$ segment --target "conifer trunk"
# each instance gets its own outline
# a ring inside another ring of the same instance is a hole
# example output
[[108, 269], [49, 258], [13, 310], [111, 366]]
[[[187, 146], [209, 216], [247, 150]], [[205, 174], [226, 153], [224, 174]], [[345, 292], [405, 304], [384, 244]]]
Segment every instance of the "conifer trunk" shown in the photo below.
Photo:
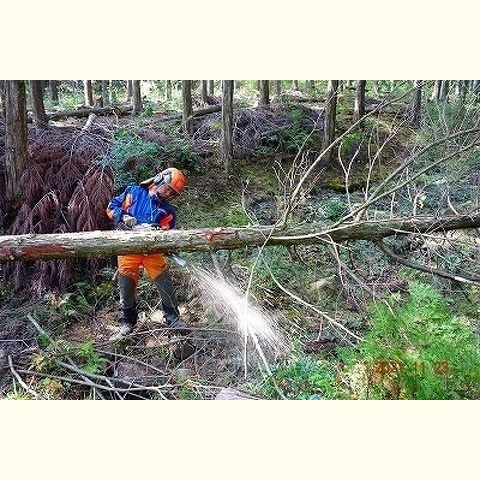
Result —
[[231, 164], [233, 159], [233, 100], [234, 80], [224, 80], [222, 83], [222, 120], [221, 143], [221, 155], [225, 172], [227, 176], [231, 168]]
[[48, 118], [46, 114], [44, 106], [43, 93], [43, 82], [40, 80], [31, 80], [30, 82], [31, 90], [33, 118], [33, 121], [37, 128], [44, 129], [48, 128]]
[[23, 189], [20, 183], [20, 179], [28, 163], [27, 136], [26, 90], [24, 80], [5, 80], [5, 108], [6, 124], [5, 147], [5, 176], [6, 188], [5, 195], [13, 211], [17, 208], [23, 197]]
[[474, 215], [435, 217], [431, 216], [398, 218], [380, 221], [367, 221], [342, 225], [330, 231], [326, 224], [314, 223], [282, 229], [275, 229], [270, 226], [235, 228], [215, 228], [186, 230], [130, 231], [98, 231], [57, 234], [18, 235], [0, 236], [0, 263], [11, 260], [27, 260], [87, 257], [110, 257], [114, 255], [134, 253], [211, 251], [239, 249], [247, 247], [280, 245], [289, 246], [303, 244], [328, 244], [350, 240], [378, 240], [391, 236], [398, 236], [400, 232], [419, 234], [480, 227], [480, 214]]
[[185, 132], [189, 134], [193, 133], [193, 122], [192, 118], [193, 110], [192, 96], [191, 92], [192, 88], [192, 80], [182, 80], [183, 117], [183, 128]]

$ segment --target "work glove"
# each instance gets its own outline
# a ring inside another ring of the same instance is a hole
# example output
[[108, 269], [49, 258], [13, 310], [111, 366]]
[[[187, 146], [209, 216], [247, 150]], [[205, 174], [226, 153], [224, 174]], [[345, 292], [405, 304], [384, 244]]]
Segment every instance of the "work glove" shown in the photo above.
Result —
[[121, 221], [128, 227], [133, 229], [137, 223], [137, 219], [134, 217], [127, 214], [124, 214]]

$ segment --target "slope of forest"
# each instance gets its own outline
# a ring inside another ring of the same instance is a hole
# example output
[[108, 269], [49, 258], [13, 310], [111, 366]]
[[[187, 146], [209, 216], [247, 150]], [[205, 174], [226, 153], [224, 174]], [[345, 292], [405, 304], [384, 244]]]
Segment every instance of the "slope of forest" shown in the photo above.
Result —
[[[120, 315], [115, 276], [115, 258], [68, 259], [7, 262], [0, 266], [4, 281], [0, 290], [0, 396], [4, 398], [95, 399], [149, 398], [160, 399], [213, 399], [227, 388], [258, 399], [467, 399], [480, 397], [478, 233], [476, 229], [444, 231], [438, 224], [429, 231], [410, 235], [400, 230], [387, 238], [310, 244], [300, 237], [294, 247], [275, 246], [204, 252], [178, 252], [189, 262], [185, 269], [170, 261], [184, 319], [193, 329], [188, 339], [171, 334], [163, 325], [156, 291], [145, 276], [139, 283], [140, 322], [134, 335], [119, 342], [109, 342]], [[297, 226], [319, 223], [327, 233], [353, 222], [369, 221], [373, 228], [387, 219], [478, 215], [480, 171], [478, 82], [336, 81], [270, 81], [270, 93], [264, 81], [235, 81], [231, 122], [232, 149], [230, 158], [223, 149], [226, 107], [219, 84], [199, 82], [190, 99], [190, 113], [185, 117], [185, 91], [196, 86], [185, 82], [141, 82], [142, 96], [135, 97], [136, 80], [130, 100], [126, 81], [103, 81], [92, 84], [103, 107], [87, 108], [87, 115], [62, 117], [59, 112], [95, 103], [78, 88], [81, 81], [62, 82], [57, 102], [50, 81], [48, 94], [44, 91], [48, 128], [40, 128], [36, 114], [28, 127], [28, 163], [21, 180], [25, 197], [14, 213], [5, 199], [0, 200], [1, 235], [81, 232], [114, 228], [104, 215], [110, 197], [170, 165], [182, 169], [188, 177], [188, 189], [174, 200], [181, 229], [274, 225]], [[6, 120], [0, 117], [0, 188], [6, 186]], [[246, 296], [260, 310], [251, 310], [252, 322], [246, 329], [234, 311]]]

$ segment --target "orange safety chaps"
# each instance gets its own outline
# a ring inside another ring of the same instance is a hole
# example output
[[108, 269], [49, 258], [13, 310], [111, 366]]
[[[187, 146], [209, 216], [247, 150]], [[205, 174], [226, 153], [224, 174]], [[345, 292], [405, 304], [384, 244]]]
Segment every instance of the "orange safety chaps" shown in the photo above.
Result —
[[151, 280], [153, 281], [160, 275], [168, 269], [168, 266], [162, 253], [155, 253], [151, 254], [131, 254], [118, 256], [118, 265], [119, 273], [125, 277], [132, 279], [137, 284], [139, 280], [139, 271], [141, 266], [143, 266]]

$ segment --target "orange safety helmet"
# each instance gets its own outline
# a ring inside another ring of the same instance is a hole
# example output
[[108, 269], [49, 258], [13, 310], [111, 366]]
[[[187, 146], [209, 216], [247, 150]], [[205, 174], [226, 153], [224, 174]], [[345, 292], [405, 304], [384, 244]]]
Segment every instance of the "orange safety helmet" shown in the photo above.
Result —
[[167, 185], [175, 191], [176, 193], [180, 193], [186, 185], [186, 179], [183, 173], [179, 169], [172, 167], [164, 170], [155, 176], [144, 181], [140, 183], [144, 185], [149, 185], [153, 183], [159, 186], [162, 185]]
[[[158, 175], [154, 179], [154, 183], [159, 185], [166, 184], [176, 192], [179, 193], [182, 191], [186, 184], [186, 179], [182, 172], [176, 168], [172, 167], [167, 169], [163, 171]], [[161, 177], [158, 179], [161, 181], [157, 181], [157, 177]]]

